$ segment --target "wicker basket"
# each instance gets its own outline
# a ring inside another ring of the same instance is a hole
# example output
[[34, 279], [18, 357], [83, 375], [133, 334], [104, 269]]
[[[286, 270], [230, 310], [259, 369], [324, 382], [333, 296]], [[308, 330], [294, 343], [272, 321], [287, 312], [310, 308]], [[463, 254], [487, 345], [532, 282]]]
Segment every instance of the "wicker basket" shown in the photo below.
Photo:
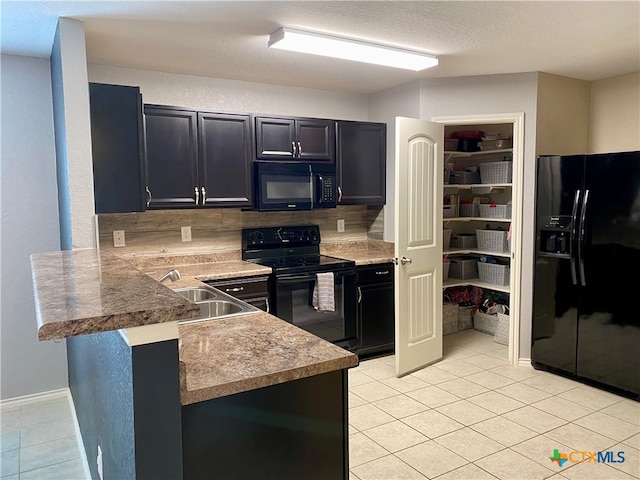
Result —
[[458, 332], [458, 305], [451, 303], [443, 303], [442, 309], [443, 327], [443, 335], [452, 334]]
[[479, 205], [477, 204], [461, 204], [459, 207], [459, 213], [461, 217], [476, 217], [481, 216], [479, 213]]
[[478, 311], [474, 316], [474, 329], [488, 334], [495, 335], [496, 329], [498, 319], [497, 315], [489, 315]]
[[501, 161], [499, 162], [492, 162], [479, 164], [481, 184], [495, 184], [512, 183], [512, 170], [513, 162]]
[[480, 177], [479, 172], [455, 171], [451, 176], [449, 180], [449, 184], [480, 184]]
[[498, 317], [496, 326], [496, 330], [494, 336], [494, 342], [504, 345], [509, 345], [509, 330], [510, 320], [509, 315], [498, 313], [497, 316]]
[[473, 328], [473, 319], [471, 313], [473, 306], [469, 307], [465, 307], [459, 306], [458, 311], [458, 330], [460, 331]]
[[509, 251], [509, 244], [507, 240], [507, 231], [489, 230], [476, 230], [476, 233], [478, 249], [482, 251], [496, 252], [501, 253]]
[[451, 263], [449, 262], [443, 262], [443, 282], [448, 280]]
[[498, 218], [507, 219], [511, 218], [511, 204], [494, 205], [486, 204], [478, 204], [479, 210], [479, 216], [483, 218]]
[[451, 238], [450, 243], [450, 248], [466, 248], [464, 249], [472, 248], [476, 248], [477, 244], [476, 239], [476, 235], [472, 234], [457, 234]]
[[455, 205], [445, 205], [443, 209], [443, 218], [452, 218], [457, 217]]
[[459, 257], [457, 258], [450, 258], [450, 276], [454, 278], [463, 280], [468, 279], [478, 278], [477, 258], [467, 258]]
[[450, 242], [452, 234], [452, 230], [450, 229], [443, 229], [443, 250], [448, 250], [450, 246]]
[[510, 274], [510, 267], [506, 265], [494, 264], [482, 262], [478, 262], [478, 272], [480, 281], [484, 283], [495, 285], [504, 286], [509, 284]]

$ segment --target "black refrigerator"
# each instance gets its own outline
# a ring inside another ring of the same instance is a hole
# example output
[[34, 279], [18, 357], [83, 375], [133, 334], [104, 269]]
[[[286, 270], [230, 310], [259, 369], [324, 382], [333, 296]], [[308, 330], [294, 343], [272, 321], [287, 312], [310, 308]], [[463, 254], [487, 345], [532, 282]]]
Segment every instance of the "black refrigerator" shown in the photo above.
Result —
[[532, 333], [532, 365], [536, 368], [556, 372], [637, 399], [640, 394], [640, 152], [565, 156], [539, 156], [537, 163], [536, 210], [536, 243]]

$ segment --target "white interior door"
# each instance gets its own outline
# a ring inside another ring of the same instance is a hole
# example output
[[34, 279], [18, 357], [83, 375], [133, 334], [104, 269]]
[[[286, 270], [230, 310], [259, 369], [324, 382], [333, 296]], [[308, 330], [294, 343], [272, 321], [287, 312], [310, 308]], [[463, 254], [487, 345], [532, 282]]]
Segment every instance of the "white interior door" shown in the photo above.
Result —
[[395, 293], [396, 339], [396, 374], [400, 376], [442, 359], [442, 222], [444, 125], [432, 122], [396, 117], [395, 254], [397, 259]]

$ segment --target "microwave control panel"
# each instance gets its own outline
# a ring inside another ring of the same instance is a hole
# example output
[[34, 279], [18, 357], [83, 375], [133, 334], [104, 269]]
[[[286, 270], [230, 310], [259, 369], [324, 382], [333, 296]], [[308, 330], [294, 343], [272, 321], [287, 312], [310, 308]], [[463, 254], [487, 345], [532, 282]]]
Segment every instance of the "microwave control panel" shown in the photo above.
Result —
[[333, 202], [335, 198], [335, 177], [331, 176], [320, 176], [320, 186], [321, 190], [320, 195], [320, 202]]

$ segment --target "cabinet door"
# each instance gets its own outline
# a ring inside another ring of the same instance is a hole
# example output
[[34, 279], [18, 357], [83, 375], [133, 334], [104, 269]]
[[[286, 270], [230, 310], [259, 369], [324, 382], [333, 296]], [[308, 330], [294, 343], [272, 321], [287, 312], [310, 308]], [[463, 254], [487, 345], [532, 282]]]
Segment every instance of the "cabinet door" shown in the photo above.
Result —
[[144, 211], [146, 202], [143, 160], [144, 156], [142, 105], [139, 87], [134, 87], [91, 83], [89, 84], [95, 204], [95, 213], [123, 213]]
[[394, 346], [395, 327], [394, 306], [394, 288], [392, 283], [377, 285], [359, 286], [361, 294], [359, 306], [359, 343], [358, 354], [360, 355], [393, 350]]
[[294, 119], [263, 117], [255, 117], [256, 153], [256, 158], [260, 160], [293, 160], [295, 151], [294, 145], [296, 140], [295, 123]]
[[310, 119], [296, 119], [296, 127], [297, 157], [306, 161], [326, 161], [333, 162], [335, 159], [334, 149], [335, 145], [334, 123], [332, 120]]
[[251, 206], [252, 202], [251, 185], [251, 158], [250, 117], [246, 115], [198, 113], [199, 161], [199, 175], [201, 186], [204, 186], [206, 193], [204, 200], [204, 205], [211, 206]]
[[386, 201], [386, 124], [380, 123], [352, 122], [338, 122], [336, 140], [338, 183], [341, 193], [340, 204], [345, 205], [354, 204], [383, 205]]
[[147, 184], [151, 194], [150, 208], [186, 208], [196, 206], [195, 188], [200, 188], [197, 171], [196, 112], [152, 106], [146, 105], [145, 110], [146, 142], [147, 148], [146, 162]]

